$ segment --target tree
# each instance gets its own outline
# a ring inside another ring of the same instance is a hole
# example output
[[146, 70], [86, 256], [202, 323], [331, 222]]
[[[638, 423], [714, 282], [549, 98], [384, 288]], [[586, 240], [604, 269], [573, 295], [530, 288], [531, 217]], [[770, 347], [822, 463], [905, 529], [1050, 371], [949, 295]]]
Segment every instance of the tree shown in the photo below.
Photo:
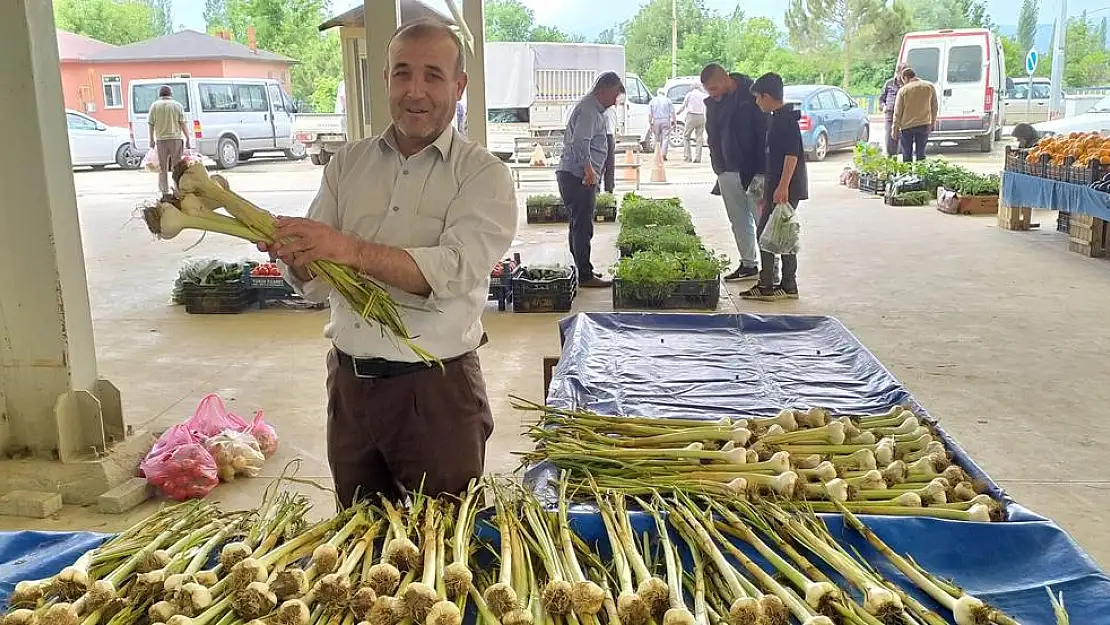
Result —
[[1068, 19], [1065, 47], [1066, 62], [1064, 70], [1064, 84], [1068, 87], [1086, 87], [1103, 84], [1110, 80], [1110, 53], [1106, 48], [1105, 39], [1099, 40], [1099, 27], [1089, 20], [1085, 11], [1081, 16]]
[[535, 25], [534, 12], [518, 0], [490, 0], [485, 3], [485, 28], [487, 41], [528, 41]]
[[206, 0], [203, 15], [206, 24], [206, 28], [211, 32], [214, 27], [228, 23], [228, 9], [226, 0]]
[[53, 4], [56, 27], [62, 30], [75, 33], [114, 45], [125, 45], [149, 39], [164, 33], [156, 33], [154, 29], [154, 21], [150, 4], [140, 0], [55, 0]]
[[1034, 47], [1036, 36], [1039, 14], [1039, 5], [1038, 0], [1022, 0], [1021, 6], [1018, 18], [1018, 26], [1015, 41], [1023, 51], [1023, 55]]
[[1108, 18], [1103, 17], [1100, 22], [1097, 32], [1097, 42], [1100, 42], [1104, 48], [1110, 45], [1107, 41], [1108, 29]]
[[168, 35], [174, 32], [173, 23], [172, 4], [172, 0], [145, 0], [151, 11], [152, 29], [156, 36]]
[[601, 44], [617, 44], [617, 32], [612, 28], [607, 28], [600, 32], [595, 39], [594, 43]]
[[991, 20], [987, 12], [986, 5], [983, 0], [954, 0], [957, 10], [969, 27], [980, 28], [992, 28]]
[[809, 41], [817, 40], [823, 33], [826, 46], [833, 41], [838, 42], [842, 73], [842, 84], [846, 89], [850, 83], [852, 61], [859, 53], [855, 47], [865, 33], [865, 29], [876, 19], [882, 19], [884, 12], [888, 10], [881, 0], [794, 0], [786, 10], [785, 21], [790, 32], [797, 30]]
[[[622, 40], [626, 50], [626, 63], [629, 69], [644, 78], [645, 83], [652, 84], [646, 77], [661, 75], [664, 79], [670, 76], [671, 28], [672, 5], [671, 0], [649, 0], [632, 19], [622, 24]], [[677, 0], [678, 48], [682, 49], [686, 44], [687, 37], [693, 34], [700, 34], [711, 25], [715, 16], [705, 9], [703, 0]], [[665, 61], [656, 61], [661, 57], [665, 57]]]

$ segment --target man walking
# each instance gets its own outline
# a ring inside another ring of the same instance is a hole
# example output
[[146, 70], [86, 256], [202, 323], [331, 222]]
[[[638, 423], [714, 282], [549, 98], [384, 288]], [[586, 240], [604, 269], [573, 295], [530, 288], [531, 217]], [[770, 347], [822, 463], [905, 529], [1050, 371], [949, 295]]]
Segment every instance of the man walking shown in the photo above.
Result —
[[159, 174], [159, 189], [164, 196], [170, 193], [168, 177], [178, 162], [182, 160], [184, 150], [191, 147], [189, 134], [182, 105], [173, 99], [171, 86], [164, 85], [159, 88], [159, 98], [151, 105], [148, 115], [149, 139], [150, 145], [156, 149], [160, 169]]
[[682, 104], [678, 110], [678, 114], [685, 112], [684, 137], [684, 162], [691, 162], [691, 138], [696, 144], [695, 154], [693, 163], [701, 163], [703, 139], [706, 125], [705, 113], [706, 109], [705, 101], [706, 95], [701, 85], [697, 85], [687, 93]]
[[700, 79], [709, 97], [706, 101], [706, 125], [711, 162], [714, 170], [740, 256], [740, 266], [724, 277], [728, 281], [755, 278], [759, 275], [759, 251], [756, 241], [756, 205], [747, 193], [757, 176], [763, 176], [766, 164], [767, 116], [757, 108], [751, 90], [752, 80], [743, 74], [729, 74], [721, 65], [714, 63], [703, 68]]
[[614, 105], [624, 89], [621, 79], [615, 72], [605, 72], [599, 76], [592, 91], [579, 101], [570, 114], [565, 131], [563, 152], [556, 173], [559, 192], [569, 217], [569, 246], [578, 274], [579, 286], [589, 288], [606, 288], [611, 286], [611, 282], [594, 273], [591, 261], [591, 250], [599, 177], [604, 168], [608, 153], [608, 132], [605, 111]]
[[898, 142], [892, 135], [894, 111], [897, 94], [902, 85], [902, 73], [908, 66], [904, 64], [898, 64], [893, 77], [887, 80], [880, 95], [879, 102], [880, 110], [884, 113], [885, 123], [885, 140], [886, 154], [891, 157], [900, 154]]
[[675, 124], [675, 111], [672, 102], [666, 96], [664, 91], [661, 87], [649, 104], [651, 120], [651, 127], [656, 151], [660, 153], [665, 161], [667, 156], [669, 143], [669, 136]]
[[908, 162], [924, 160], [927, 140], [932, 129], [935, 125], [938, 113], [938, 100], [934, 86], [929, 82], [919, 79], [912, 68], [906, 68], [902, 73], [903, 85], [896, 95], [894, 118], [890, 137], [900, 138], [903, 161]]

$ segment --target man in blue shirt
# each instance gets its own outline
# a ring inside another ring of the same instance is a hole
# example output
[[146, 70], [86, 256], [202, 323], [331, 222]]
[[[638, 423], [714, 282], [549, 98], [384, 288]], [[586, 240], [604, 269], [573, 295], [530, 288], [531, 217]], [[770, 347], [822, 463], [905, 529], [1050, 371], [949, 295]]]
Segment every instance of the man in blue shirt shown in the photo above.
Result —
[[569, 246], [578, 274], [579, 286], [590, 288], [605, 288], [611, 286], [611, 282], [594, 273], [590, 258], [596, 200], [599, 178], [603, 172], [608, 150], [606, 110], [614, 105], [625, 89], [620, 78], [615, 72], [605, 72], [599, 76], [592, 91], [578, 102], [569, 116], [564, 136], [563, 152], [556, 173], [559, 192], [569, 216]]
[[660, 151], [663, 159], [666, 159], [669, 143], [669, 137], [675, 124], [676, 118], [673, 102], [665, 94], [664, 89], [659, 89], [656, 96], [650, 102], [651, 129], [656, 150]]

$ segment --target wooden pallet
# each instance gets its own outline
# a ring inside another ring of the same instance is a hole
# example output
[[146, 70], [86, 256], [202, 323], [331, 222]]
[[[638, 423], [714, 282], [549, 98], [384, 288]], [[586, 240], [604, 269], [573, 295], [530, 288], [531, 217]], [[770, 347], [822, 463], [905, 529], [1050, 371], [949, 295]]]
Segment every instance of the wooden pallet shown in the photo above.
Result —
[[1107, 253], [1107, 222], [1101, 219], [1087, 215], [1074, 215], [1070, 217], [1068, 226], [1069, 244], [1069, 250], [1087, 257], [1105, 257]]
[[1000, 203], [998, 209], [998, 224], [1000, 228], [1009, 230], [1022, 231], [1026, 231], [1034, 227], [1031, 223], [1032, 209], [1027, 207], [1012, 207]]

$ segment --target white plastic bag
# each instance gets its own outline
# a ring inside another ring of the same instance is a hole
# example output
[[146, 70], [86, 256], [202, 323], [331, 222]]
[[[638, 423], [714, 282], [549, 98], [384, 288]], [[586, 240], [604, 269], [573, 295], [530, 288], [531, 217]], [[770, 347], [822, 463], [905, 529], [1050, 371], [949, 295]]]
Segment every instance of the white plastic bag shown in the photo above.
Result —
[[256, 439], [248, 432], [237, 431], [233, 429], [226, 429], [221, 433], [206, 440], [205, 446], [215, 459], [219, 480], [226, 482], [233, 481], [237, 476], [256, 477], [262, 470], [265, 458]]
[[151, 146], [144, 157], [140, 166], [143, 170], [155, 173], [160, 173], [160, 168], [158, 156], [156, 147]]
[[800, 239], [800, 227], [795, 216], [795, 209], [789, 204], [777, 204], [774, 208], [759, 240], [759, 245], [762, 250], [776, 255], [797, 254], [799, 249]]

